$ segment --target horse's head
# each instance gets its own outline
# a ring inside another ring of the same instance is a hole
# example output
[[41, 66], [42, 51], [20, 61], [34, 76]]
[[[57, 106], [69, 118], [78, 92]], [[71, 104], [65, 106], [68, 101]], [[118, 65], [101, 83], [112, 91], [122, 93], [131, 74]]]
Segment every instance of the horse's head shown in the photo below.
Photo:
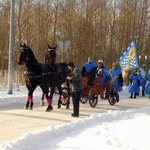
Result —
[[61, 74], [59, 75], [61, 75], [63, 80], [62, 83], [65, 82], [66, 78], [68, 75], [67, 63], [65, 62], [60, 62], [62, 63], [57, 63], [57, 72]]
[[51, 47], [48, 43], [48, 49], [45, 56], [45, 62], [48, 63], [54, 63], [56, 58], [56, 50], [57, 46], [53, 47]]
[[18, 63], [19, 65], [23, 65], [25, 63], [30, 63], [28, 62], [32, 63], [30, 62], [36, 62], [36, 60], [32, 51], [25, 43], [21, 43], [20, 46], [20, 50], [19, 51], [20, 55], [18, 59]]

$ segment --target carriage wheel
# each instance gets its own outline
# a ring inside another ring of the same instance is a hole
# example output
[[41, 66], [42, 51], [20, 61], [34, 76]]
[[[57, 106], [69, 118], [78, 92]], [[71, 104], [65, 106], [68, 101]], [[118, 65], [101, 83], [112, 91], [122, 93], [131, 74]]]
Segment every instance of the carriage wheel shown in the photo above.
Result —
[[83, 104], [87, 103], [88, 99], [88, 95], [86, 91], [83, 91], [81, 92], [81, 96], [80, 100], [82, 104]]
[[109, 104], [113, 106], [114, 104], [115, 106], [116, 100], [116, 96], [113, 95], [109, 97], [108, 100]]
[[80, 100], [82, 104], [86, 104], [88, 100], [87, 98], [81, 97]]
[[94, 108], [97, 104], [98, 100], [98, 93], [96, 89], [95, 88], [91, 88], [89, 94], [89, 102], [90, 106]]
[[62, 91], [61, 104], [65, 106], [66, 104], [67, 106], [68, 96], [68, 88], [66, 87], [62, 87]]
[[94, 108], [97, 104], [98, 100], [98, 95], [96, 95], [92, 96], [89, 100], [89, 102], [90, 106]]
[[117, 90], [118, 90], [116, 84], [112, 83], [111, 83], [109, 88], [111, 88], [108, 90], [112, 92], [109, 93], [109, 97], [108, 100], [109, 104], [113, 106], [114, 104], [115, 106], [115, 103], [119, 101], [119, 94]]
[[112, 106], [116, 104], [117, 101], [118, 103], [119, 99], [119, 94], [118, 93], [116, 94], [110, 94], [108, 101], [111, 106], [112, 104]]

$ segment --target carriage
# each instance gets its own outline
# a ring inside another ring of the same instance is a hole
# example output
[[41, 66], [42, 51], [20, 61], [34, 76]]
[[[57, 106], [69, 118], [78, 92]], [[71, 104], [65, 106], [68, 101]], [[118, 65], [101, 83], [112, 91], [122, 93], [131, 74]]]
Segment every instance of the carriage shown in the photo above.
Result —
[[[82, 104], [86, 104], [89, 100], [89, 104], [92, 108], [96, 107], [96, 106], [98, 102], [98, 96], [104, 94], [104, 96], [102, 97], [104, 97], [108, 100], [109, 104], [113, 106], [114, 105], [115, 105], [119, 98], [119, 96], [116, 84], [114, 83], [114, 79], [112, 80], [108, 79], [107, 84], [106, 82], [106, 86], [105, 88], [103, 87], [98, 79], [96, 79], [93, 81], [93, 85], [88, 85], [88, 78], [86, 77], [82, 77], [83, 86], [83, 90], [81, 92], [81, 98], [80, 100]], [[66, 105], [67, 104], [68, 96], [68, 86], [65, 85], [67, 84], [63, 84], [62, 87], [62, 94], [61, 103], [62, 105]]]
[[83, 104], [87, 103], [88, 100], [90, 105], [90, 106], [94, 108], [97, 105], [98, 101], [98, 97], [100, 94], [100, 98], [103, 93], [103, 96], [102, 97], [104, 97], [109, 100], [108, 101], [110, 105], [115, 105], [115, 103], [119, 100], [119, 96], [116, 84], [115, 85], [114, 80], [110, 80], [109, 78], [106, 84], [106, 88], [105, 86], [104, 88], [98, 79], [96, 79], [93, 81], [93, 85], [92, 86], [87, 84], [88, 83], [87, 80], [88, 80], [87, 77], [82, 77], [83, 85], [84, 88], [83, 89], [81, 93], [81, 100], [80, 100]]

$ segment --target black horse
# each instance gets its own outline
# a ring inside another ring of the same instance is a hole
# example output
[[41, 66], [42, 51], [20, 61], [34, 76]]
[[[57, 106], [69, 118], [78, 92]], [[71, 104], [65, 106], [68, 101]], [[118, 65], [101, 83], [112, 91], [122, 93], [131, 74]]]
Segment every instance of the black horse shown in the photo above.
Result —
[[25, 43], [21, 44], [20, 45], [20, 56], [18, 60], [18, 64], [21, 65], [23, 65], [25, 63], [27, 69], [28, 70], [24, 72], [26, 86], [28, 90], [28, 97], [27, 102], [25, 106], [25, 109], [32, 109], [33, 107], [33, 93], [37, 86], [40, 86], [43, 92], [42, 96], [42, 100], [41, 105], [44, 105], [44, 95], [45, 91], [44, 90], [44, 86], [42, 82], [41, 71], [42, 73], [41, 65], [35, 58], [34, 54], [33, 53], [29, 47], [27, 47]]
[[[69, 83], [66, 79], [62, 86], [61, 84], [58, 86], [57, 87], [59, 92], [58, 107], [59, 108], [60, 108], [62, 103], [62, 105], [66, 105], [66, 109], [70, 108], [69, 107], [71, 94], [69, 86]], [[56, 50], [57, 46], [53, 47], [51, 47], [48, 43], [48, 49], [45, 55], [45, 63], [48, 63], [51, 69], [51, 71], [55, 72], [56, 71], [58, 67], [56, 66], [60, 63], [56, 63]], [[65, 72], [65, 75], [67, 70], [67, 75], [69, 74], [69, 71], [66, 66], [63, 66], [67, 68], [66, 69], [66, 71], [63, 71], [64, 74]]]
[[65, 63], [57, 63], [59, 64], [55, 65], [55, 68], [48, 63], [46, 64], [38, 63], [38, 62], [35, 57], [33, 51], [25, 44], [20, 44], [20, 56], [18, 62], [19, 65], [23, 65], [25, 63], [30, 80], [31, 84], [31, 88], [29, 89], [28, 98], [26, 105], [26, 108], [31, 107], [32, 109], [33, 105], [33, 93], [35, 89], [38, 85], [42, 85], [44, 88], [44, 92], [47, 99], [48, 105], [46, 111], [50, 111], [53, 110], [52, 104], [52, 100], [55, 89], [55, 87], [59, 87], [57, 88], [60, 89], [60, 85], [65, 81], [67, 75], [66, 70], [67, 64]]

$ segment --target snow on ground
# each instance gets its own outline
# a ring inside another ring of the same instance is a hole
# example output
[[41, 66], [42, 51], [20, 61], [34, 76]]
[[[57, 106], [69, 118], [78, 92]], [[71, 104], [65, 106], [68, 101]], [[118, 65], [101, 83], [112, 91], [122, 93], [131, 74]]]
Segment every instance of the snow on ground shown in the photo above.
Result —
[[[79, 118], [79, 120], [63, 125], [54, 126], [54, 127], [50, 126], [46, 129], [39, 131], [35, 132], [27, 133], [23, 136], [0, 146], [0, 150], [76, 150], [74, 149], [81, 150], [95, 150], [99, 149], [106, 150], [150, 150], [150, 141], [149, 143], [150, 135], [150, 107], [145, 107], [140, 109], [130, 109], [126, 111], [110, 111], [110, 110], [106, 113], [101, 113], [97, 115], [92, 115], [83, 119]], [[6, 93], [7, 89], [0, 87], [0, 109], [3, 105], [7, 105], [13, 103], [23, 103], [26, 98], [26, 88], [24, 87], [19, 89], [15, 88], [14, 93], [10, 95]], [[125, 87], [123, 92], [120, 95], [120, 99], [128, 99], [129, 95], [127, 92], [127, 87]], [[34, 96], [38, 96], [41, 94], [40, 89], [38, 89], [34, 94]]]

